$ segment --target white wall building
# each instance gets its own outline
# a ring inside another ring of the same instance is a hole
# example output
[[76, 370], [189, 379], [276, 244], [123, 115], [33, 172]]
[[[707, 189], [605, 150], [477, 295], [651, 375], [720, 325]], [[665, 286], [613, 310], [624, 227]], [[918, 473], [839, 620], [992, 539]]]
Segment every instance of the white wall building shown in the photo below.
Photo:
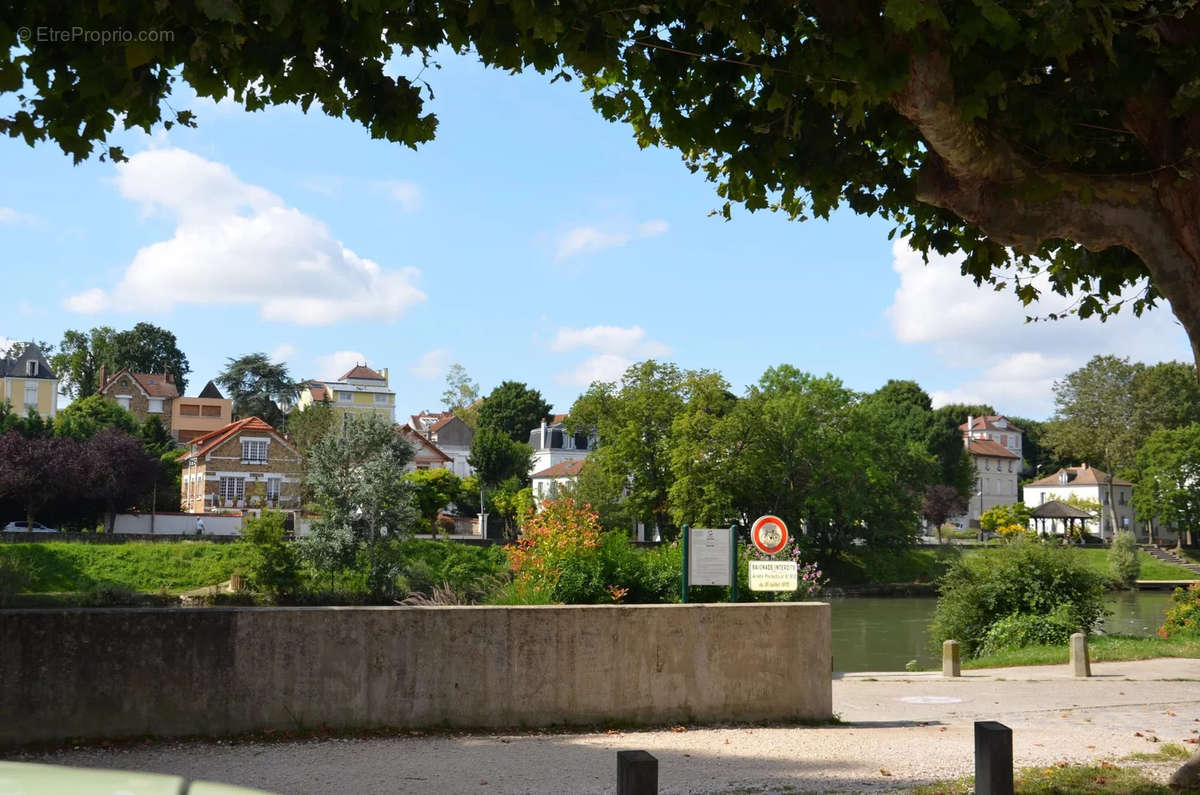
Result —
[[[1098, 535], [1105, 539], [1111, 539], [1114, 535], [1113, 520], [1115, 516], [1116, 529], [1133, 531], [1135, 527], [1132, 503], [1132, 492], [1133, 484], [1083, 463], [1078, 466], [1064, 468], [1051, 475], [1026, 485], [1024, 492], [1024, 502], [1028, 507], [1033, 508], [1050, 501], [1066, 502], [1071, 496], [1096, 502], [1102, 506], [1102, 522], [1090, 521], [1086, 523], [1087, 532]], [[1109, 481], [1111, 476], [1112, 510], [1110, 511]], [[1056, 528], [1056, 532], [1062, 532], [1062, 528]]]
[[1004, 416], [992, 415], [981, 417], [968, 417], [968, 421], [960, 426], [965, 446], [971, 456], [975, 471], [975, 491], [968, 503], [968, 512], [954, 522], [964, 526], [978, 521], [982, 513], [996, 506], [1012, 504], [1018, 502], [1018, 484], [1022, 463], [1022, 430], [1010, 424]]
[[582, 431], [572, 434], [568, 433], [564, 425], [567, 415], [560, 414], [554, 416], [549, 423], [543, 419], [540, 428], [530, 431], [529, 443], [533, 450], [530, 469], [531, 475], [564, 462], [583, 461], [595, 447], [595, 438]]

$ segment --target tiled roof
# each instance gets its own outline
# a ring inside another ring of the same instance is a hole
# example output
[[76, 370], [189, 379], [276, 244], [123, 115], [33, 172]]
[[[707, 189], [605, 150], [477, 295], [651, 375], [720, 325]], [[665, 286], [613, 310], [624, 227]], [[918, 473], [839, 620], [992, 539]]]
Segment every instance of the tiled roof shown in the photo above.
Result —
[[564, 423], [568, 418], [570, 414], [565, 413], [553, 414], [548, 424], [552, 425], [556, 425]]
[[445, 412], [437, 422], [428, 429], [430, 433], [436, 432], [447, 425], [452, 421], [459, 418], [452, 412]]
[[225, 399], [211, 379], [198, 395], [199, 398], [218, 399]]
[[250, 417], [229, 424], [223, 427], [194, 438], [189, 443], [196, 448], [194, 452], [189, 452], [185, 458], [198, 457], [202, 456], [240, 432], [266, 432], [270, 433], [282, 442], [291, 446], [278, 432], [274, 427], [257, 417]]
[[432, 452], [442, 460], [447, 463], [453, 461], [453, 459], [428, 440], [408, 426], [397, 426], [397, 432], [409, 442], [421, 445]]
[[[1010, 422], [1002, 415], [987, 415], [985, 416], [978, 416], [973, 418], [971, 430], [976, 431], [988, 430], [1007, 431], [1019, 433], [1023, 433], [1022, 429], [1014, 425]], [[967, 429], [967, 423], [965, 422], [960, 424], [959, 429], [965, 432]], [[1004, 420], [1006, 424], [1003, 428], [995, 423], [999, 420]]]
[[121, 369], [112, 375], [105, 384], [101, 386], [101, 391], [105, 391], [109, 386], [116, 382], [121, 375], [129, 375], [147, 396], [158, 398], [174, 398], [179, 396], [178, 390], [173, 380], [169, 376], [162, 374], [132, 372], [127, 369]]
[[[1092, 486], [1107, 485], [1109, 476], [1106, 472], [1084, 464], [1076, 467], [1066, 467], [1051, 475], [1028, 484], [1027, 486], [1055, 487], [1070, 486]], [[1133, 484], [1125, 480], [1113, 476], [1112, 484], [1118, 486], [1132, 486]], [[1064, 471], [1067, 475], [1067, 483], [1063, 484], [1060, 477]]]
[[38, 375], [32, 377], [42, 379], [53, 379], [57, 377], [51, 368], [40, 347], [32, 342], [24, 344], [21, 355], [8, 358], [0, 357], [0, 377], [5, 376], [27, 378], [31, 377], [27, 375], [27, 361], [33, 361], [37, 362]]
[[993, 441], [984, 439], [970, 439], [968, 448], [969, 452], [973, 455], [1018, 459], [1021, 457], [1005, 447]]
[[385, 379], [382, 374], [364, 365], [357, 365], [343, 375], [339, 380], [344, 381], [350, 379], [360, 379], [385, 381]]
[[530, 478], [544, 478], [573, 477], [579, 475], [586, 461], [582, 460], [563, 461], [533, 474]]

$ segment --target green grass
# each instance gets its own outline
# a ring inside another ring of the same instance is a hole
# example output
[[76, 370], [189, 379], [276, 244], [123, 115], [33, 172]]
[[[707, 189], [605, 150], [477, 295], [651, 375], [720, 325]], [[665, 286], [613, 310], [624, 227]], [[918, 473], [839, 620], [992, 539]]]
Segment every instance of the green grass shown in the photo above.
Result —
[[1130, 753], [1122, 759], [1127, 760], [1148, 762], [1171, 761], [1186, 761], [1192, 754], [1181, 745], [1174, 743], [1164, 743], [1160, 749], [1152, 753], [1140, 752]]
[[[1165, 782], [1161, 782], [1150, 773], [1138, 767], [1122, 767], [1106, 762], [1096, 764], [1078, 765], [1063, 764], [1044, 767], [1021, 769], [1014, 782], [1014, 790], [1021, 795], [1059, 795], [1067, 793], [1122, 793], [1126, 795], [1165, 795], [1172, 792]], [[932, 783], [912, 790], [915, 795], [938, 795], [942, 793], [966, 793], [973, 788], [973, 777]]]
[[956, 548], [944, 546], [940, 547], [922, 547], [903, 550], [881, 550], [858, 548], [844, 554], [837, 559], [823, 565], [823, 572], [833, 586], [884, 583], [890, 584], [901, 583], [931, 582], [937, 579], [958, 553]]
[[[1163, 562], [1140, 551], [1141, 571], [1138, 579], [1149, 580], [1185, 580], [1198, 579], [1195, 574], [1180, 566]], [[1109, 549], [1077, 549], [1078, 553], [1083, 556], [1089, 568], [1107, 577], [1111, 576], [1108, 560]]]
[[16, 559], [28, 567], [31, 577], [27, 592], [40, 593], [85, 591], [101, 583], [117, 583], [139, 591], [153, 592], [163, 590], [178, 592], [210, 585], [227, 580], [235, 568], [246, 568], [249, 561], [249, 546], [241, 543], [222, 544], [200, 541], [182, 541], [169, 543], [133, 542], [118, 544], [95, 544], [60, 542], [0, 544], [0, 558]]
[[[1182, 638], [1176, 637], [1165, 640], [1157, 638], [1140, 638], [1116, 635], [1090, 636], [1088, 640], [1089, 657], [1092, 662], [1106, 662], [1148, 659], [1163, 657], [1200, 658], [1200, 638]], [[1036, 665], [1066, 664], [1070, 659], [1067, 645], [1057, 646], [1036, 646], [1002, 652], [989, 656], [969, 659], [962, 662], [962, 668], [991, 668]]]

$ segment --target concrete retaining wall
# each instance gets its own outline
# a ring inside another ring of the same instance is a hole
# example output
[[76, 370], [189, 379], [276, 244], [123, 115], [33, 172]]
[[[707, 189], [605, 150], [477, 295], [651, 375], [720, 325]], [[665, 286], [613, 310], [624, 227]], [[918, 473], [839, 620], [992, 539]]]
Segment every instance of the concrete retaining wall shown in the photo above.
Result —
[[821, 720], [832, 716], [830, 607], [822, 602], [730, 605], [389, 608], [287, 608], [0, 611], [0, 745], [59, 739], [231, 734], [268, 729], [470, 728], [691, 722]]
[[[242, 514], [231, 515], [157, 512], [153, 517], [153, 534], [195, 536], [197, 518], [203, 519], [204, 526], [204, 536], [236, 535], [240, 534], [244, 521]], [[151, 516], [148, 512], [140, 514], [119, 514], [114, 518], [114, 534], [151, 534]]]

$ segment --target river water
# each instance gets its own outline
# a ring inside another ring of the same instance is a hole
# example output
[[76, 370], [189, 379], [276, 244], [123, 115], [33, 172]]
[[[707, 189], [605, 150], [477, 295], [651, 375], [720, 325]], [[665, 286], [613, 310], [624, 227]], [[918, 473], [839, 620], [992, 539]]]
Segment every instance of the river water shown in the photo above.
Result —
[[[929, 629], [936, 603], [934, 597], [908, 597], [886, 598], [855, 597], [829, 600], [832, 606], [833, 664], [834, 671], [889, 671], [904, 670], [907, 662], [915, 659], [921, 667], [940, 667], [940, 651], [931, 648]], [[1155, 633], [1170, 602], [1170, 590], [1115, 593], [1109, 600], [1109, 608], [1114, 612], [1106, 618], [1103, 629], [1108, 632], [1147, 637]]]

